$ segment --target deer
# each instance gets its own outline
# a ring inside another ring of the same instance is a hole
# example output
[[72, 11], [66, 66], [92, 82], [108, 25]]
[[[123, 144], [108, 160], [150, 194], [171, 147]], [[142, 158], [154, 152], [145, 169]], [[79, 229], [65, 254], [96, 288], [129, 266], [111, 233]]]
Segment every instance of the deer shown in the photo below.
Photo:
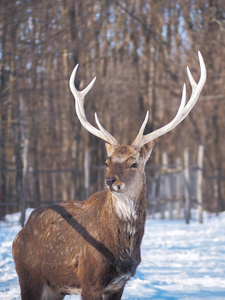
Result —
[[94, 78], [84, 90], [78, 91], [74, 84], [78, 66], [74, 68], [69, 81], [70, 88], [75, 100], [75, 110], [82, 126], [88, 131], [105, 142], [107, 154], [105, 183], [107, 188], [92, 195], [84, 201], [66, 201], [46, 207], [37, 208], [32, 212], [25, 225], [16, 236], [13, 242], [12, 249], [16, 271], [18, 275], [22, 300], [38, 300], [42, 299], [59, 300], [63, 299], [66, 295], [77, 294], [84, 300], [117, 300], [121, 299], [126, 284], [135, 274], [137, 267], [141, 261], [141, 244], [144, 233], [147, 207], [145, 166], [152, 152], [154, 140], [175, 128], [189, 113], [196, 103], [206, 80], [206, 69], [204, 61], [200, 52], [198, 53], [200, 68], [200, 78], [197, 84], [187, 66], [187, 72], [192, 91], [190, 98], [186, 104], [186, 88], [184, 83], [179, 109], [173, 120], [166, 125], [150, 133], [143, 134], [148, 120], [148, 112], [133, 143], [129, 145], [121, 145], [101, 124], [95, 112], [96, 127], [90, 124], [86, 117], [84, 107], [84, 98], [94, 85], [96, 78]]

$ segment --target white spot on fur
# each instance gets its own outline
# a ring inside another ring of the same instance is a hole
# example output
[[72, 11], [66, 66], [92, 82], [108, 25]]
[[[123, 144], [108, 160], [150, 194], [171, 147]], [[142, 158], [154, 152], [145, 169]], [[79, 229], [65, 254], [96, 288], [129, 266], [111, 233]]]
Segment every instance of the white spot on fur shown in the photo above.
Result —
[[128, 223], [126, 227], [126, 229], [129, 235], [134, 236], [137, 231], [135, 227], [136, 226], [132, 226], [134, 225]]
[[123, 194], [115, 193], [113, 193], [113, 199], [114, 207], [118, 216], [126, 220], [132, 220], [130, 219], [136, 220], [137, 218], [136, 207], [137, 209], [137, 203], [133, 200], [131, 199], [127, 196]]
[[82, 293], [82, 289], [77, 287], [66, 287], [59, 290], [61, 293], [66, 293], [72, 295], [80, 295]]
[[115, 185], [113, 184], [112, 186], [114, 190], [114, 191], [118, 191], [118, 189], [117, 185]]
[[124, 190], [125, 186], [124, 182], [120, 187], [120, 190]]
[[44, 211], [43, 213], [40, 213], [42, 214], [38, 217], [41, 219], [45, 213]]

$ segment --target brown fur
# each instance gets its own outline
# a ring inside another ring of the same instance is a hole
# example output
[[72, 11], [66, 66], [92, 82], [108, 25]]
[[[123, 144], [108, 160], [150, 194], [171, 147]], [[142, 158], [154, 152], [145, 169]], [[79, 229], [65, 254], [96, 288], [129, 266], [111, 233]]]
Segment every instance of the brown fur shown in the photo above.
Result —
[[[13, 254], [21, 289], [22, 300], [51, 299], [63, 299], [66, 294], [81, 293], [82, 300], [117, 300], [121, 299], [124, 287], [129, 278], [134, 275], [137, 267], [141, 260], [140, 253], [140, 247], [143, 235], [146, 216], [145, 176], [144, 167], [153, 146], [152, 142], [149, 148], [144, 146], [143, 149], [136, 149], [131, 146], [107, 146], [108, 155], [107, 164], [107, 176], [113, 176], [117, 179], [108, 191], [102, 191], [94, 194], [84, 202], [65, 202], [45, 208], [40, 208], [33, 211], [24, 227], [18, 234], [13, 243]], [[130, 166], [137, 162], [137, 167]]]

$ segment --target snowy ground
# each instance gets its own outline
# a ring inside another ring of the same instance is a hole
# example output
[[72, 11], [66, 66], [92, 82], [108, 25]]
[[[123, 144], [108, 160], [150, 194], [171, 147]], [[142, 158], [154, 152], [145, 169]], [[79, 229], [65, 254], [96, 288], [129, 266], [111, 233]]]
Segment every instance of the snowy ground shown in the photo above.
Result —
[[[149, 220], [147, 221], [144, 239], [142, 245], [142, 262], [137, 271], [135, 276], [127, 285], [122, 299], [136, 300], [137, 299], [188, 299], [194, 300], [201, 299], [220, 300], [225, 298], [225, 212], [218, 217], [206, 218], [202, 225], [192, 221], [190, 225], [185, 225], [183, 221], [171, 221]], [[11, 245], [15, 236], [20, 229], [18, 225], [18, 218], [19, 214], [7, 217], [7, 223], [0, 222], [0, 299], [5, 300], [20, 299], [20, 294], [18, 281], [14, 267], [11, 251]], [[67, 296], [65, 300], [79, 300], [80, 296]]]

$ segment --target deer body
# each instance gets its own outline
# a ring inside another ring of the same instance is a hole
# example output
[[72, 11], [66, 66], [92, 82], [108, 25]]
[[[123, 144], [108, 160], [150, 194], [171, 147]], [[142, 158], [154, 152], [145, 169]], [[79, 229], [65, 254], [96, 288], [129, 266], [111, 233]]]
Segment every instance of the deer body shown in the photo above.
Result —
[[[120, 299], [124, 285], [135, 273], [137, 267], [141, 260], [140, 255], [140, 246], [143, 235], [146, 216], [145, 175], [144, 166], [146, 161], [147, 147], [141, 152], [129, 146], [118, 146], [108, 159], [107, 178], [116, 178], [113, 184], [109, 186], [109, 190], [93, 194], [88, 200], [81, 202], [64, 202], [45, 208], [40, 208], [33, 211], [24, 228], [20, 231], [13, 244], [13, 253], [22, 291], [22, 299], [57, 299], [67, 294], [82, 294], [82, 299], [102, 299], [102, 295], [106, 295], [104, 299]], [[28, 294], [27, 286], [31, 287]], [[116, 163], [112, 160], [116, 157]], [[136, 167], [137, 161], [139, 166]]]
[[[45, 299], [51, 299], [49, 295], [62, 296], [68, 294], [82, 294], [84, 299], [101, 299], [101, 295], [111, 292], [115, 293], [121, 290], [127, 281], [135, 272], [136, 268], [140, 261], [140, 245], [144, 227], [145, 216], [135, 221], [131, 219], [129, 227], [125, 220], [121, 220], [116, 214], [112, 205], [112, 199], [108, 192], [99, 192], [83, 203], [77, 202], [67, 202], [44, 209], [37, 209], [31, 215], [29, 220], [24, 228], [20, 233], [15, 244], [21, 252], [14, 252], [15, 261], [18, 254], [18, 274], [23, 278], [20, 281], [21, 287], [31, 286], [32, 290], [27, 294], [25, 299], [41, 299], [46, 291], [50, 291]], [[37, 226], [32, 226], [32, 220], [37, 219], [42, 224], [37, 230]], [[26, 257], [20, 265], [19, 258], [23, 255]], [[22, 239], [24, 246], [20, 245]], [[32, 252], [31, 257], [27, 254]], [[30, 238], [33, 234], [34, 238]]]
[[94, 127], [87, 121], [83, 107], [84, 97], [94, 84], [94, 79], [85, 90], [78, 92], [73, 85], [77, 67], [73, 71], [70, 81], [70, 87], [75, 99], [76, 112], [82, 124], [88, 131], [106, 141], [106, 146], [108, 157], [106, 163], [106, 184], [109, 190], [96, 193], [84, 202], [64, 202], [44, 208], [40, 208], [33, 211], [24, 227], [18, 234], [13, 243], [13, 255], [21, 289], [22, 300], [61, 299], [68, 294], [81, 294], [82, 300], [117, 300], [121, 299], [125, 284], [135, 273], [137, 267], [141, 260], [140, 247], [143, 236], [146, 217], [145, 165], [153, 148], [153, 139], [171, 130], [185, 118], [197, 100], [206, 78], [206, 72], [203, 60], [199, 53], [201, 72], [201, 77], [198, 85], [188, 70], [188, 76], [193, 89], [190, 101], [185, 105], [186, 94], [184, 89], [180, 107], [176, 116], [169, 124], [154, 132], [143, 136], [144, 129], [147, 122], [148, 113], [134, 142], [129, 146], [121, 146], [114, 137], [109, 134], [101, 125], [96, 114], [96, 120], [99, 130]]

